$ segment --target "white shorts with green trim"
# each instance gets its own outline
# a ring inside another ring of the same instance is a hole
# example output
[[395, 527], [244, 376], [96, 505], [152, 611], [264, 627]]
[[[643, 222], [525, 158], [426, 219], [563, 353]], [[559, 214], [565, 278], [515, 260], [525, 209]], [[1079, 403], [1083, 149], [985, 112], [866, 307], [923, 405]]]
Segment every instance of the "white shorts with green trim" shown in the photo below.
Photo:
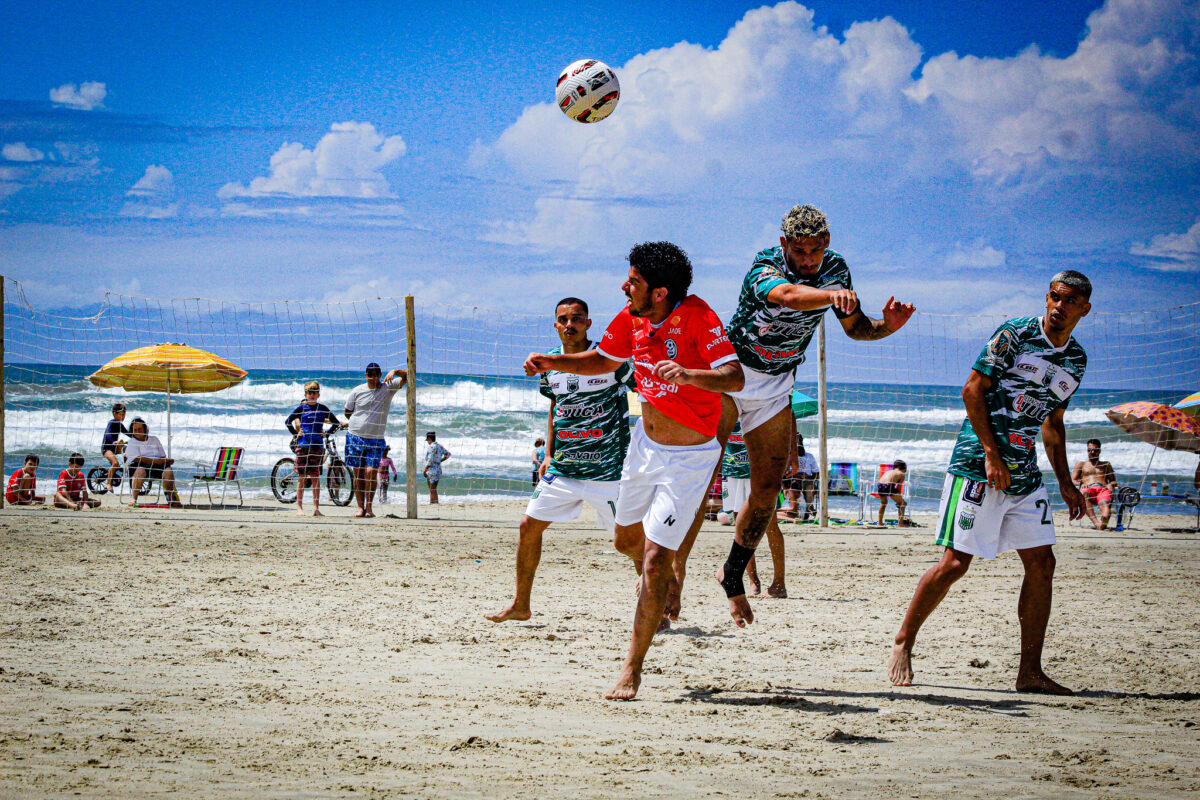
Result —
[[750, 491], [750, 478], [725, 478], [723, 482], [722, 495], [722, 511], [733, 514], [740, 513], [749, 497]]
[[988, 487], [986, 481], [977, 481], [947, 473], [940, 504], [937, 544], [954, 550], [993, 560], [1002, 551], [1027, 549], [1056, 543], [1055, 529], [1046, 489], [1042, 486], [1027, 495], [1013, 496]]
[[533, 519], [548, 522], [567, 522], [576, 519], [582, 511], [584, 503], [591, 505], [597, 513], [597, 527], [610, 531], [614, 530], [615, 507], [620, 485], [618, 481], [598, 481], [573, 479], [547, 473], [539, 482], [525, 510], [525, 515]]
[[785, 408], [790, 406], [791, 391], [795, 380], [794, 369], [779, 375], [769, 375], [752, 370], [743, 365], [744, 383], [743, 389], [729, 394], [737, 407], [741, 429], [744, 434], [762, 425]]
[[712, 482], [712, 476], [723, 450], [715, 438], [702, 444], [689, 446], [666, 446], [653, 441], [645, 433], [640, 418], [632, 431], [630, 446], [624, 463], [616, 512], [616, 523], [625, 526], [643, 522], [644, 536], [654, 543], [672, 550], [679, 549]]

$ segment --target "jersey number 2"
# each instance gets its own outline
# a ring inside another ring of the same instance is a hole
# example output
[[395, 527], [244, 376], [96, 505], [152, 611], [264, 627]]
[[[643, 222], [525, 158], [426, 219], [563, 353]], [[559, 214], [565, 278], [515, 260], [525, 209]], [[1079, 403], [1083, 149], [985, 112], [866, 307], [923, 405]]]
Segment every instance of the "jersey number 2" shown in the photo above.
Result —
[[1035, 502], [1035, 507], [1042, 509], [1042, 515], [1041, 524], [1045, 525], [1052, 524], [1052, 519], [1050, 516], [1050, 511], [1048, 501], [1044, 499], [1040, 499]]

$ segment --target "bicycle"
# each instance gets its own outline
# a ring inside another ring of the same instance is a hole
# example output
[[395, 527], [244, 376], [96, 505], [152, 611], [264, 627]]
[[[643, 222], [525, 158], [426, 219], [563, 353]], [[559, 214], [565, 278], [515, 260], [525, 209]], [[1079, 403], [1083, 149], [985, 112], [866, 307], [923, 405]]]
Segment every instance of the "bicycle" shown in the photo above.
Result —
[[[109, 466], [105, 465], [100, 465], [92, 468], [87, 474], [87, 484], [91, 494], [99, 496], [108, 493], [107, 483]], [[114, 492], [120, 486], [124, 472], [124, 466], [119, 466], [114, 469], [112, 484]], [[140, 494], [144, 495], [153, 493], [154, 479], [148, 476], [143, 481]]]
[[[325, 471], [325, 481], [329, 497], [333, 503], [339, 506], [348, 506], [354, 498], [354, 479], [353, 472], [340, 457], [333, 434], [343, 427], [339, 426], [323, 434], [325, 454], [322, 463], [322, 469], [327, 462], [329, 467]], [[296, 459], [285, 457], [276, 462], [271, 473], [271, 486], [273, 494], [280, 503], [291, 504], [297, 502], [297, 488], [300, 477], [296, 469]]]

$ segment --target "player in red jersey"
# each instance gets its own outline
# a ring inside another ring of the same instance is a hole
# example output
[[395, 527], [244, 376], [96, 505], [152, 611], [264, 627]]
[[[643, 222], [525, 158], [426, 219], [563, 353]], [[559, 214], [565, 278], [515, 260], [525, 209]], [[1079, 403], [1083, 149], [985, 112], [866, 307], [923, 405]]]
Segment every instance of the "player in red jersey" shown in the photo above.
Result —
[[639, 687], [644, 658], [663, 614], [674, 571], [675, 555], [705, 495], [722, 448], [715, 438], [722, 411], [721, 393], [740, 390], [744, 381], [742, 370], [718, 317], [702, 299], [686, 293], [693, 277], [690, 261], [682, 250], [669, 242], [649, 242], [634, 246], [629, 253], [630, 270], [622, 287], [629, 303], [610, 325], [597, 349], [579, 354], [550, 356], [534, 353], [525, 361], [524, 370], [530, 376], [551, 369], [587, 375], [612, 372], [631, 358], [644, 412], [634, 431], [623, 469], [616, 513], [615, 547], [640, 565], [642, 580], [629, 652], [619, 680], [605, 697], [615, 700], [633, 700]]
[[73, 453], [68, 460], [68, 467], [60, 473], [54, 498], [53, 503], [56, 508], [68, 508], [74, 510], [94, 509], [102, 505], [98, 499], [90, 497], [87, 490], [85, 477], [82, 471], [85, 461], [84, 455], [78, 453]]

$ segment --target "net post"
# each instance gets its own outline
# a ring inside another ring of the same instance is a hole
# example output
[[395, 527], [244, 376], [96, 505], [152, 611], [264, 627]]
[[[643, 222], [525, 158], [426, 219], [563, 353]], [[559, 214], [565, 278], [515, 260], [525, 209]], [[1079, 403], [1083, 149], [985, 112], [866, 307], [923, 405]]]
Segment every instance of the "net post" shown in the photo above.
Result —
[[[5, 406], [4, 397], [5, 393], [4, 372], [5, 341], [4, 330], [4, 323], [5, 277], [0, 274], [0, 475], [2, 477], [5, 453], [4, 441], [5, 435]], [[4, 508], [5, 496], [0, 492], [0, 509]]]
[[416, 358], [415, 313], [414, 297], [409, 295], [405, 297], [406, 363], [407, 374], [406, 401], [406, 518], [417, 519], [417, 511], [416, 410]]
[[828, 526], [828, 496], [829, 482], [827, 444], [827, 397], [826, 374], [826, 329], [824, 315], [822, 317], [817, 330], [818, 336], [818, 391], [819, 465], [819, 524], [823, 527]]

